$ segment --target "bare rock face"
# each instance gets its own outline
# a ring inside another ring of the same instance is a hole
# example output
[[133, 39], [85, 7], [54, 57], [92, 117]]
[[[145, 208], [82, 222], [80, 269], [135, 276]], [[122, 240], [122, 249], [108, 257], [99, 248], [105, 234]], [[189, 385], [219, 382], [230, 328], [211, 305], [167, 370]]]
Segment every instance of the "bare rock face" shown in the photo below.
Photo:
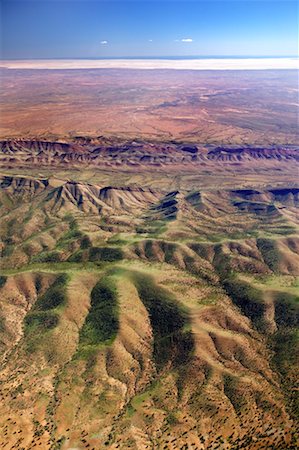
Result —
[[298, 148], [294, 147], [250, 148], [234, 148], [226, 147], [206, 148], [192, 144], [184, 145], [178, 143], [124, 142], [112, 142], [92, 140], [75, 139], [68, 142], [55, 142], [35, 140], [9, 140], [0, 142], [0, 163], [2, 167], [12, 164], [33, 165], [42, 164], [52, 166], [68, 165], [68, 166], [85, 164], [99, 166], [124, 164], [131, 167], [138, 166], [160, 167], [171, 165], [189, 165], [196, 166], [205, 163], [209, 165], [215, 165], [231, 163], [237, 163], [254, 165], [258, 161], [268, 165], [279, 163], [283, 164], [289, 161], [299, 162]]

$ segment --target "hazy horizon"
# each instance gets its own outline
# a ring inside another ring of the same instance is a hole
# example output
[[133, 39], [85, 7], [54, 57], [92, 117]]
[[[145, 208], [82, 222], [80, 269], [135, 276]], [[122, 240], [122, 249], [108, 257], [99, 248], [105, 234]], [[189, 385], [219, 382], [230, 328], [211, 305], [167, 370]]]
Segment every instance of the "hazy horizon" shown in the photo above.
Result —
[[155, 69], [160, 70], [236, 70], [298, 70], [298, 58], [293, 57], [285, 58], [214, 58], [209, 58], [148, 58], [126, 58], [78, 59], [51, 59], [5, 60], [0, 62], [0, 67], [8, 69], [35, 69], [39, 70], [46, 69], [61, 69], [124, 69], [151, 70]]

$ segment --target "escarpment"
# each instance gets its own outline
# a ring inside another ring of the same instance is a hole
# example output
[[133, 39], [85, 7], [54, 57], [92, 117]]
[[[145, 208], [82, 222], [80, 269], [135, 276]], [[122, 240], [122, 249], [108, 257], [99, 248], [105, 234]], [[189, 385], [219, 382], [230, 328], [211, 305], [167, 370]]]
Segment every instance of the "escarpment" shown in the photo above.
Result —
[[237, 164], [253, 166], [257, 163], [268, 166], [283, 166], [288, 162], [299, 163], [298, 149], [294, 146], [264, 147], [266, 148], [250, 147], [239, 148], [223, 147], [210, 148], [201, 144], [195, 145], [170, 142], [152, 142], [142, 141], [138, 142], [122, 141], [110, 142], [106, 139], [97, 138], [88, 140], [76, 139], [63, 142], [56, 142], [36, 140], [6, 140], [0, 142], [0, 164], [2, 168], [13, 165], [26, 166], [30, 165], [61, 166], [111, 166], [126, 165], [131, 168], [140, 167], [188, 166], [202, 167], [206, 165], [210, 167], [221, 165], [225, 167], [229, 164]]

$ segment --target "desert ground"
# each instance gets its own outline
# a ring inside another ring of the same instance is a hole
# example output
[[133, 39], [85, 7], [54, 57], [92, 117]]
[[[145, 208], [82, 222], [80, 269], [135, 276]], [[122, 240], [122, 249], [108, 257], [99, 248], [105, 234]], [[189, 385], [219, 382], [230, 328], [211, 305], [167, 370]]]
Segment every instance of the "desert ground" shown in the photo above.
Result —
[[136, 139], [164, 140], [168, 141], [172, 139], [207, 144], [234, 145], [256, 145], [298, 144], [298, 79], [296, 70], [238, 71], [221, 71], [98, 69], [39, 70], [2, 68], [1, 97], [1, 119], [0, 138], [41, 138], [54, 140], [78, 136], [107, 136]]

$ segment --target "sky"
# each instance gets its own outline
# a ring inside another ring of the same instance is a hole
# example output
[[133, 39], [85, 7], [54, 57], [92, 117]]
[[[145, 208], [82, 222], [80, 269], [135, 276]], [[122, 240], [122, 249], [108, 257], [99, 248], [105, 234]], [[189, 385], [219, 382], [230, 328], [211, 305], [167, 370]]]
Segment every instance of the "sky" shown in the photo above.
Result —
[[1, 10], [1, 59], [62, 58], [148, 57], [227, 56], [294, 56], [298, 54], [298, 3], [294, 0], [230, 0], [195, 0], [191, 1], [185, 0], [120, 1], [108, 0], [0, 0]]

